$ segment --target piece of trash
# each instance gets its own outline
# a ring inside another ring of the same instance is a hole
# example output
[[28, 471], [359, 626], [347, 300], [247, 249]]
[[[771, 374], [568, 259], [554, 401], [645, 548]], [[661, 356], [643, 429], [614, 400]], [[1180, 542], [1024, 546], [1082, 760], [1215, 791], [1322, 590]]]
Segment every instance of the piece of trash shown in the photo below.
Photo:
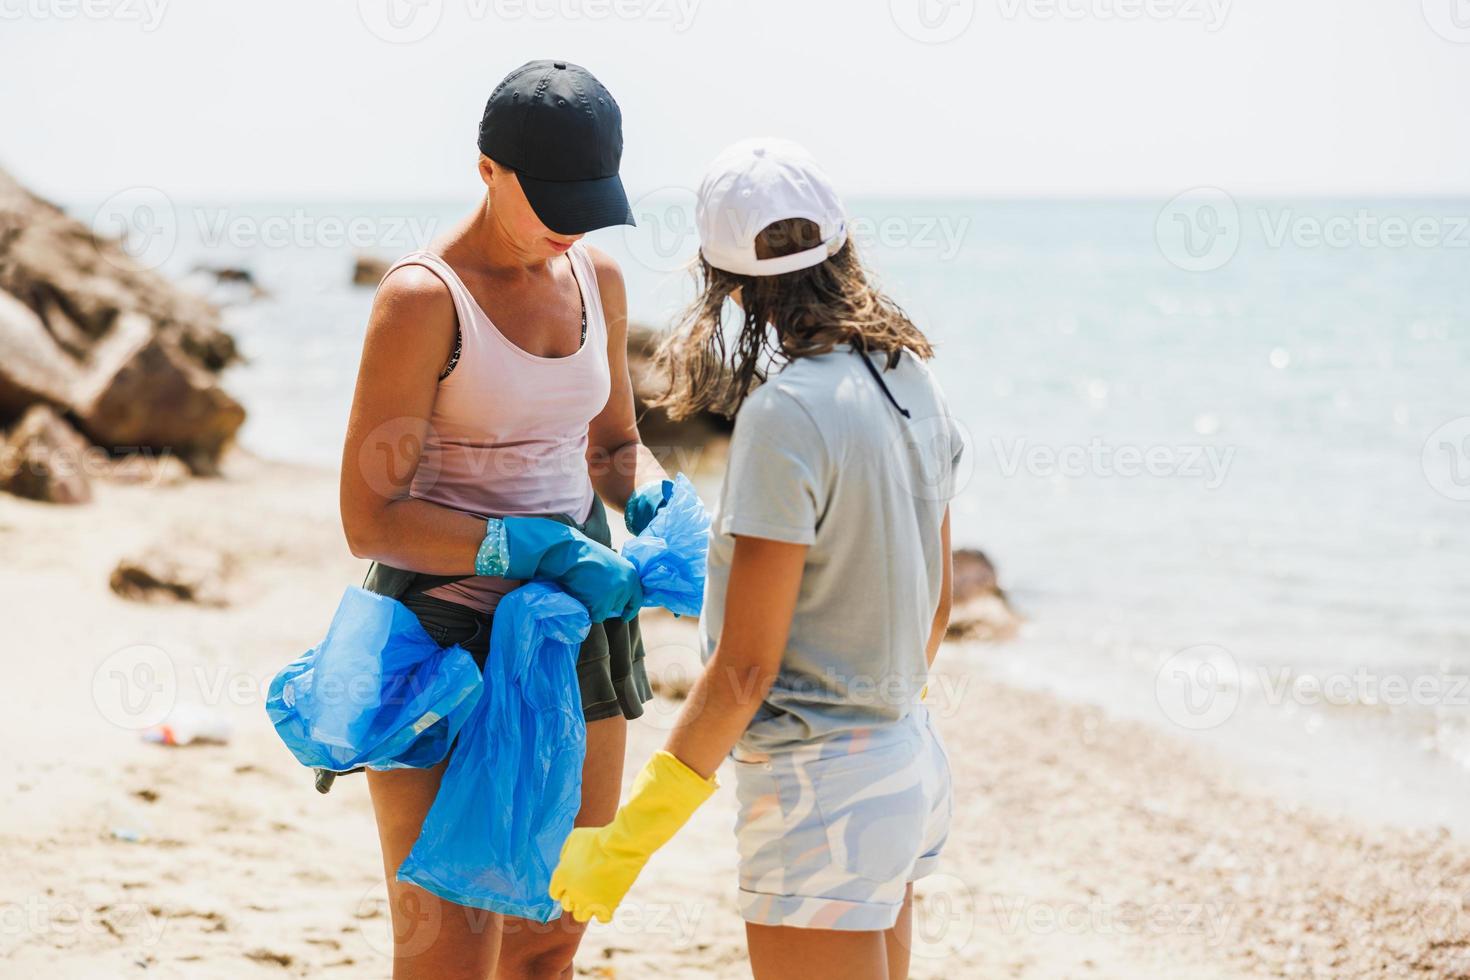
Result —
[[112, 830], [111, 834], [114, 839], [125, 842], [134, 843], [141, 842], [144, 836], [138, 831], [127, 828], [123, 828], [119, 827]]
[[217, 713], [201, 705], [186, 705], [177, 706], [165, 719], [163, 723], [142, 732], [141, 737], [148, 742], [177, 747], [198, 743], [226, 744], [231, 736], [231, 725]]

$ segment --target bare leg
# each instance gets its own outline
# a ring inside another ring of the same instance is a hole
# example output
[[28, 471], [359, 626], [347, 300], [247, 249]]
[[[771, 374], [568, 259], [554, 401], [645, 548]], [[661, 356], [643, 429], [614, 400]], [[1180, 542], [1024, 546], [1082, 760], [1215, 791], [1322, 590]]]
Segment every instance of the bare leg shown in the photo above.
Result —
[[396, 872], [416, 841], [439, 786], [446, 762], [429, 770], [403, 769], [366, 773], [379, 831], [390, 901], [394, 941], [393, 980], [488, 980], [494, 971], [500, 944], [500, 916], [480, 909], [469, 908], [445, 901], [413, 884], [396, 880]]
[[912, 945], [912, 909], [913, 887], [911, 882], [906, 888], [904, 901], [894, 926], [883, 933], [886, 948], [889, 980], [908, 980]]
[[[573, 975], [573, 959], [586, 927], [567, 914], [544, 924], [512, 917], [506, 917], [497, 980], [569, 980]], [[628, 720], [620, 716], [587, 723], [587, 746], [582, 779], [582, 804], [575, 821], [576, 826], [602, 826], [612, 821], [619, 805]]]
[[770, 926], [745, 923], [754, 980], [889, 980], [884, 932], [861, 932]]

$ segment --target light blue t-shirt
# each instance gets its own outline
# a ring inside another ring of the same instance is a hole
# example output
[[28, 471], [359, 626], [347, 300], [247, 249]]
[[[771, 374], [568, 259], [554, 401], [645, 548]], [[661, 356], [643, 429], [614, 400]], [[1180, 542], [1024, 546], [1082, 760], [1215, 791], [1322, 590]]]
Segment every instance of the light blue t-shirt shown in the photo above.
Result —
[[942, 585], [941, 527], [962, 450], [961, 434], [929, 369], [906, 351], [893, 369], [883, 370], [885, 355], [868, 355], [897, 403], [911, 415], [904, 418], [850, 347], [843, 345], [829, 354], [793, 360], [749, 396], [737, 415], [722, 491], [713, 518], [701, 632], [702, 658], [711, 658], [724, 620], [726, 584], [737, 535], [809, 545], [790, 634], [777, 680], [741, 740], [742, 750], [770, 752], [859, 728], [898, 721], [908, 714], [927, 678], [925, 650]]

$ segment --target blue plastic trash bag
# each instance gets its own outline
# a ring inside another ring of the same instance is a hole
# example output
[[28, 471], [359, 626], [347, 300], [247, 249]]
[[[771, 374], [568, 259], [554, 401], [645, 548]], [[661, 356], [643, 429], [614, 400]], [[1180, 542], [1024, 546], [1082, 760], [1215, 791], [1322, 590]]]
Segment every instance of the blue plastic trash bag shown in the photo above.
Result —
[[363, 766], [376, 768], [429, 767], [441, 761], [481, 696], [481, 674], [471, 655], [461, 647], [441, 648], [426, 632], [412, 612], [399, 601], [354, 587], [346, 590], [323, 642], [284, 668], [271, 682], [266, 711], [282, 740], [303, 765], [340, 772]]
[[638, 569], [644, 592], [644, 607], [661, 606], [678, 615], [697, 616], [701, 610], [707, 565], [708, 537], [711, 520], [688, 477], [681, 473], [675, 478], [672, 495], [641, 533], [624, 544], [621, 554]]
[[551, 873], [580, 806], [581, 775], [586, 737], [576, 670], [577, 655], [591, 623], [585, 607], [550, 583], [532, 582], [502, 597], [494, 613], [485, 676], [485, 693], [464, 728], [415, 846], [398, 871], [398, 879], [410, 881], [449, 901], [543, 922], [556, 918], [562, 910], [548, 895]]

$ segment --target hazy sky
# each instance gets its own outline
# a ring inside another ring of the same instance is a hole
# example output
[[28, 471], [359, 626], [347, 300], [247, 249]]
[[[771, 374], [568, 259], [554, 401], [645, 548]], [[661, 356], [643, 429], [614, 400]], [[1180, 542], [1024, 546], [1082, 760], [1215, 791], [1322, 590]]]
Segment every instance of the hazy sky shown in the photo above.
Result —
[[475, 128], [488, 91], [507, 70], [532, 57], [564, 58], [589, 66], [619, 99], [625, 116], [624, 178], [633, 193], [691, 184], [718, 148], [738, 137], [761, 133], [792, 136], [808, 144], [850, 195], [1165, 195], [1206, 183], [1238, 193], [1470, 193], [1470, 0], [788, 0], [0, 0], [0, 163], [40, 190], [63, 199], [102, 197], [133, 185], [152, 185], [183, 199], [450, 198], [474, 192]]

